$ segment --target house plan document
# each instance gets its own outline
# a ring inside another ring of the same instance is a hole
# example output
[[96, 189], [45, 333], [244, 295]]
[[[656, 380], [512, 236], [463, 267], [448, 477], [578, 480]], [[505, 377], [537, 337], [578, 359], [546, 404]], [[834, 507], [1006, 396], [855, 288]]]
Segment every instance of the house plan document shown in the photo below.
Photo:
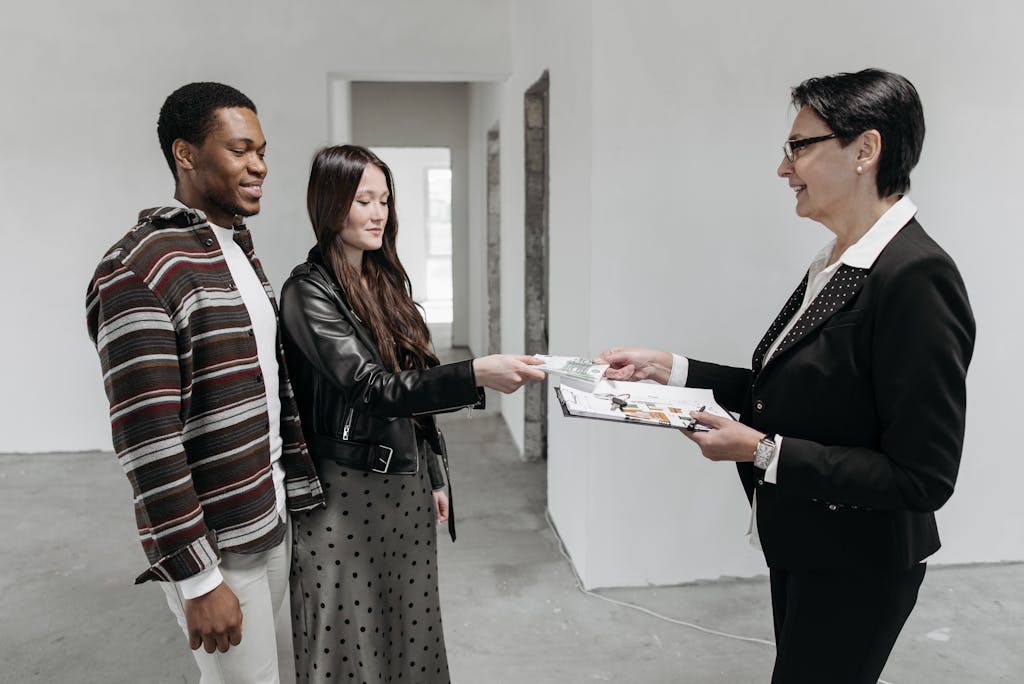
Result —
[[565, 415], [570, 416], [706, 432], [710, 428], [698, 422], [689, 415], [693, 411], [703, 411], [731, 419], [736, 418], [717, 404], [711, 390], [706, 389], [666, 386], [654, 383], [615, 381], [603, 379], [591, 387], [572, 382], [564, 383], [555, 389]]

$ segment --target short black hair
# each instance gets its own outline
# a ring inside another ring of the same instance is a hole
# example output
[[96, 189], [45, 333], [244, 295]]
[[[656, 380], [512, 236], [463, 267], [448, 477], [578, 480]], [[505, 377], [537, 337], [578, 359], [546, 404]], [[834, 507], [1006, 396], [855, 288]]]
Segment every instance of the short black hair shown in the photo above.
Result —
[[910, 173], [920, 158], [925, 132], [925, 126], [921, 101], [913, 84], [903, 76], [879, 69], [870, 68], [853, 73], [842, 73], [808, 79], [791, 90], [791, 102], [796, 108], [809, 107], [826, 123], [844, 145], [848, 144], [865, 131], [875, 129], [881, 134], [882, 146], [877, 175], [877, 186], [879, 197], [905, 193], [910, 188]]
[[245, 95], [233, 87], [214, 82], [195, 82], [180, 87], [167, 97], [160, 110], [157, 125], [157, 132], [162, 151], [176, 182], [178, 179], [177, 170], [171, 147], [174, 141], [179, 138], [195, 145], [201, 145], [213, 127], [216, 110], [223, 108], [246, 108], [257, 114], [255, 104]]

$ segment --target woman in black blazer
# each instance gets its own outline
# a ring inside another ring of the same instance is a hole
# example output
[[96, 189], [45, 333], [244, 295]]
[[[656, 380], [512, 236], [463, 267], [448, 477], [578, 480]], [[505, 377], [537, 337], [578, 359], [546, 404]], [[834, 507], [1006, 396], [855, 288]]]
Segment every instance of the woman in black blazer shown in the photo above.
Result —
[[965, 417], [965, 381], [976, 329], [964, 285], [953, 261], [915, 221], [916, 208], [905, 194], [922, 146], [925, 128], [920, 100], [912, 83], [897, 74], [870, 69], [807, 80], [791, 91], [797, 112], [778, 173], [796, 193], [796, 214], [818, 221], [834, 233], [755, 349], [750, 368], [733, 368], [643, 348], [615, 348], [603, 353], [611, 379], [655, 381], [713, 389], [718, 402], [741, 416], [737, 422], [702, 413], [694, 416], [716, 429], [705, 433], [685, 433], [709, 459], [735, 461], [753, 510], [753, 539], [761, 545], [769, 568], [777, 651], [772, 683], [875, 683], [914, 604], [925, 570], [924, 560], [940, 547], [934, 513], [952, 494], [961, 455]]

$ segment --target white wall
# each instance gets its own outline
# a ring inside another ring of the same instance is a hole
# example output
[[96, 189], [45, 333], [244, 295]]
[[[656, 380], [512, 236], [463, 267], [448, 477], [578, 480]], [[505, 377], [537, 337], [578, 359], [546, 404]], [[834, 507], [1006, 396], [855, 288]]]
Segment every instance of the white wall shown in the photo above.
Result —
[[[110, 448], [97, 359], [85, 336], [82, 306], [85, 285], [101, 252], [130, 226], [137, 208], [164, 200], [172, 190], [154, 135], [157, 108], [170, 91], [187, 80], [224, 80], [255, 99], [269, 140], [270, 173], [263, 213], [251, 221], [259, 254], [278, 285], [312, 240], [302, 206], [310, 155], [327, 137], [327, 73], [428, 81], [433, 74], [463, 74], [467, 93], [469, 191], [469, 254], [484, 254], [483, 178], [486, 130], [500, 119], [502, 146], [502, 324], [504, 349], [518, 352], [523, 346], [523, 92], [548, 68], [551, 80], [551, 349], [556, 353], [595, 353], [609, 345], [633, 342], [668, 347], [697, 357], [741, 365], [828, 233], [794, 217], [792, 195], [774, 174], [789, 125], [788, 88], [808, 76], [875, 65], [907, 74], [922, 93], [929, 130], [912, 192], [923, 224], [960, 264], [978, 318], [979, 338], [971, 373], [966, 448], [957, 492], [938, 517], [945, 545], [936, 562], [1024, 560], [1024, 529], [1016, 503], [1024, 462], [1016, 453], [1017, 388], [1024, 384], [1016, 354], [1024, 345], [1011, 274], [1024, 239], [1016, 207], [1024, 142], [1017, 125], [1024, 107], [1024, 57], [1016, 35], [1024, 10], [1009, 0], [951, 6], [919, 0], [896, 3], [866, 0], [852, 12], [808, 0], [715, 5], [643, 0], [634, 3], [522, 0], [408, 2], [377, 0], [371, 13], [327, 0], [293, 6], [189, 0], [171, 5], [105, 0], [25, 4], [0, 24], [0, 76], [6, 88], [0, 126], [8, 135], [0, 164], [0, 204], [4, 211], [0, 274], [8, 299], [0, 356], [6, 390], [0, 410], [0, 451]], [[743, 545], [747, 506], [730, 465], [706, 463], [688, 443], [669, 432], [631, 430], [562, 419], [552, 409], [548, 494], [553, 517], [588, 585], [662, 583], [763, 572], [761, 556]], [[470, 339], [482, 339], [487, 304], [472, 294]], [[522, 397], [501, 401], [514, 436], [522, 438]], [[469, 268], [471, 293], [485, 291], [485, 272], [480, 264]], [[160, 27], [161, 47], [145, 47], [142, 37]]]
[[[590, 307], [588, 300], [591, 273], [588, 252], [591, 198], [591, 48], [590, 3], [583, 0], [552, 3], [536, 0], [513, 2], [509, 25], [514, 49], [510, 76], [497, 85], [477, 85], [471, 92], [471, 130], [478, 198], [473, 223], [481, 227], [481, 240], [475, 251], [483, 259], [486, 253], [486, 132], [496, 121], [500, 123], [501, 227], [501, 313], [502, 351], [521, 354], [524, 348], [524, 256], [524, 146], [523, 93], [548, 69], [550, 80], [549, 206], [551, 285], [549, 342], [553, 353], [585, 353], [589, 346]], [[590, 434], [585, 426], [563, 422], [552, 395], [548, 413], [553, 417], [549, 425], [548, 496], [552, 513], [578, 567], [585, 566], [590, 538], [588, 508], [591, 504], [586, 471], [577, 462], [590, 451]], [[502, 412], [517, 444], [522, 445], [524, 410], [522, 393], [502, 396]], [[480, 308], [481, 324], [486, 332], [486, 308]], [[486, 279], [479, 286], [486, 292]]]
[[[953, 499], [939, 515], [945, 545], [934, 562], [993, 561], [1024, 558], [1024, 528], [1013, 504], [1024, 463], [1005, 450], [1017, 440], [1000, 407], [1020, 405], [1013, 393], [1023, 378], [1013, 355], [1024, 340], [1008, 294], [1015, 291], [1005, 272], [991, 266], [993, 249], [1019, 252], [1022, 239], [1009, 205], [1024, 138], [1013, 134], [1022, 106], [1022, 56], [1010, 32], [1024, 17], [1015, 3], [973, 5], [969, 13], [920, 0], [899, 5], [873, 0], [840, 17], [827, 4], [792, 0], [768, 6], [696, 5], [664, 0], [633, 3], [516, 2], [511, 12], [512, 72], [503, 83], [471, 90], [471, 148], [483, 170], [485, 130], [500, 118], [502, 166], [502, 346], [512, 351], [522, 342], [523, 185], [522, 92], [548, 67], [551, 75], [551, 348], [554, 353], [596, 353], [611, 345], [636, 343], [669, 348], [700, 358], [746, 366], [752, 348], [829, 234], [820, 226], [794, 217], [792, 194], [775, 173], [789, 127], [788, 88], [809, 76], [877, 65], [903, 73], [918, 84], [930, 130], [912, 192], [927, 230], [958, 260], [974, 304], [980, 335], [969, 382], [971, 412], [961, 477]], [[749, 510], [732, 466], [705, 462], [691, 444], [668, 431], [648, 431], [562, 420], [553, 410], [550, 425], [549, 507], [588, 586], [676, 582], [765, 572], [762, 556], [744, 543]], [[503, 411], [517, 441], [522, 439], [522, 400], [515, 396], [503, 399]]]
[[313, 151], [327, 141], [328, 73], [389, 73], [412, 79], [423, 74], [459, 72], [469, 79], [508, 70], [507, 0], [410, 2], [378, 0], [371, 5], [320, 0], [298, 4], [189, 0], [167, 3], [103, 0], [87, 3], [64, 1], [24, 3], [6, 11], [0, 26], [0, 80], [4, 85], [0, 127], [5, 133], [5, 149], [0, 158], [0, 205], [3, 209], [0, 279], [8, 296], [0, 352], [5, 390], [0, 408], [0, 451], [41, 451], [110, 448], [109, 426], [97, 359], [85, 332], [83, 300], [88, 279], [104, 250], [130, 228], [139, 209], [167, 201], [174, 189], [156, 140], [155, 121], [164, 98], [178, 86], [193, 80], [219, 80], [236, 86], [255, 101], [268, 142], [269, 173], [262, 213], [250, 221], [258, 253], [277, 287], [313, 241], [304, 206], [309, 164]]
[[[666, 0], [630, 4], [600, 3], [594, 9], [592, 276], [591, 350], [631, 343], [662, 346], [705, 359], [746, 366], [755, 344], [799, 279], [813, 255], [832, 235], [819, 225], [794, 217], [792, 193], [774, 174], [789, 127], [788, 88], [811, 75], [878, 66], [906, 74], [920, 89], [929, 130], [912, 192], [923, 226], [957, 259], [972, 297], [980, 333], [970, 376], [970, 412], [962, 472], [955, 496], [939, 516], [944, 545], [935, 562], [988, 561], [1024, 558], [1024, 527], [1015, 502], [1024, 462], [1011, 451], [1018, 438], [1008, 408], [1021, 406], [1016, 394], [1024, 375], [1012, 355], [1024, 346], [1024, 333], [1012, 302], [1009, 270], [992, 261], [996, 251], [1016, 255], [1024, 246], [1019, 219], [1008, 204], [1018, 192], [1024, 136], [1014, 134], [1024, 102], [1024, 53], [1010, 32], [1024, 17], [1019, 3], [982, 3], [962, 12], [927, 2], [866, 2], [839, 17], [831, 7], [817, 2], [748, 3], [740, 13], [730, 4], [687, 5]], [[617, 502], [591, 507], [592, 544], [585, 572], [589, 585], [657, 583], [763, 571], [761, 556], [743, 546], [748, 510], [731, 467], [703, 462], [694, 446], [672, 434], [634, 434], [597, 425], [589, 458], [591, 502]]]

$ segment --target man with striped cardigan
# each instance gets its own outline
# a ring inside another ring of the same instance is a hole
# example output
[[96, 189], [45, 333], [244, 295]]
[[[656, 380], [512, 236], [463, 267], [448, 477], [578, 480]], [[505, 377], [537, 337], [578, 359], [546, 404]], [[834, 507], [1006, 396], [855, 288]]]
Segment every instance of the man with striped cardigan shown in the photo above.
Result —
[[264, 157], [266, 144], [253, 102], [234, 88], [216, 83], [191, 83], [170, 94], [159, 113], [158, 138], [175, 180], [175, 205], [141, 212], [138, 224], [103, 256], [87, 291], [87, 327], [99, 354], [108, 399], [114, 448], [132, 486], [139, 536], [150, 565], [135, 581], [160, 580], [170, 606], [190, 641], [204, 684], [228, 682], [279, 682], [274, 617], [287, 596], [290, 545], [288, 513], [323, 505], [322, 489], [303, 439], [278, 335], [277, 306], [242, 219], [258, 213], [267, 166]]

